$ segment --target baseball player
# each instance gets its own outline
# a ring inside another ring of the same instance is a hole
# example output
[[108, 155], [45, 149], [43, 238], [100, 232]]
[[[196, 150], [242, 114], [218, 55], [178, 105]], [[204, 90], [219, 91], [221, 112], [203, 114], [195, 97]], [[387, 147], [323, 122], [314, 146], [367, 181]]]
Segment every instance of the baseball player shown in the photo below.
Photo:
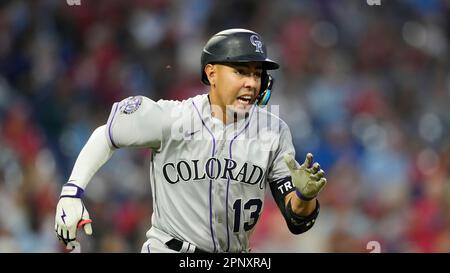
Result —
[[280, 118], [263, 109], [270, 97], [274, 80], [267, 71], [279, 68], [277, 63], [267, 58], [267, 49], [259, 34], [245, 29], [227, 29], [216, 34], [205, 44], [201, 59], [201, 80], [210, 87], [208, 94], [199, 95], [182, 101], [152, 100], [143, 96], [130, 97], [113, 105], [107, 123], [95, 130], [78, 156], [68, 182], [63, 186], [55, 216], [55, 230], [59, 239], [69, 247], [76, 240], [77, 228], [82, 226], [88, 235], [92, 234], [90, 216], [82, 201], [83, 192], [94, 174], [112, 155], [116, 149], [127, 147], [149, 148], [153, 150], [150, 166], [150, 179], [153, 201], [152, 227], [146, 234], [148, 239], [143, 245], [141, 252], [250, 252], [249, 238], [263, 210], [265, 191], [269, 188], [291, 232], [297, 234], [305, 232], [313, 226], [319, 212], [317, 196], [326, 183], [326, 178], [318, 163], [313, 163], [313, 155], [308, 153], [304, 162], [300, 165], [295, 160], [295, 153], [289, 128]]

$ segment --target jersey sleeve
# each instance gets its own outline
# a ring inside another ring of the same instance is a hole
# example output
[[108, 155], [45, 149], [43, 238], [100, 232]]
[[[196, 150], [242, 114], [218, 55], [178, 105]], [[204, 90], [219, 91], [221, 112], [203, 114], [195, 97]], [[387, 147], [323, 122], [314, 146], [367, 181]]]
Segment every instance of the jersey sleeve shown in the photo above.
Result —
[[120, 102], [114, 103], [106, 126], [106, 134], [109, 146], [113, 148], [132, 147], [148, 147], [156, 150], [160, 148], [164, 139], [164, 132], [168, 126], [169, 120], [168, 110], [163, 103], [157, 102], [143, 96], [133, 96], [125, 99]]
[[279, 128], [279, 143], [278, 147], [275, 152], [273, 162], [269, 170], [268, 177], [268, 182], [273, 184], [273, 182], [277, 183], [290, 177], [290, 173], [288, 168], [283, 158], [283, 154], [289, 153], [295, 156], [295, 150], [292, 141], [292, 137], [288, 126], [283, 122], [281, 122]]

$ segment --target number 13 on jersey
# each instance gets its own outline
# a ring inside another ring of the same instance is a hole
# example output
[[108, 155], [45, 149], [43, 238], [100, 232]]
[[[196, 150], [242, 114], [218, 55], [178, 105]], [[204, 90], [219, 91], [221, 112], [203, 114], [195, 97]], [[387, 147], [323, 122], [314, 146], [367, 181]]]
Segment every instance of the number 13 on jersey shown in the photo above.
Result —
[[262, 206], [262, 200], [258, 199], [251, 199], [246, 202], [242, 208], [242, 199], [236, 199], [236, 200], [233, 205], [234, 215], [234, 225], [233, 232], [237, 232], [236, 233], [240, 231], [241, 223], [241, 213], [242, 209], [247, 211], [250, 211], [249, 220], [250, 221], [245, 222], [243, 227], [245, 231], [248, 231], [252, 229], [256, 224], [259, 218], [261, 212]]

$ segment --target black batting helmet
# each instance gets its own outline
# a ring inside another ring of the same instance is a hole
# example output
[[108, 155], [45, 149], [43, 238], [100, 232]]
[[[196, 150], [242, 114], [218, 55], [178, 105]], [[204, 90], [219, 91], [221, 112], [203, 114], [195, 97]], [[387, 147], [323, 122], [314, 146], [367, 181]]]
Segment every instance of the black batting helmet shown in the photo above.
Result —
[[210, 38], [203, 49], [201, 59], [201, 64], [202, 82], [208, 85], [210, 84], [204, 70], [206, 65], [210, 63], [228, 63], [251, 62], [261, 62], [264, 71], [269, 70], [278, 69], [279, 65], [275, 62], [267, 58], [267, 49], [261, 37], [258, 33], [245, 29], [236, 28], [222, 31], [216, 34]]

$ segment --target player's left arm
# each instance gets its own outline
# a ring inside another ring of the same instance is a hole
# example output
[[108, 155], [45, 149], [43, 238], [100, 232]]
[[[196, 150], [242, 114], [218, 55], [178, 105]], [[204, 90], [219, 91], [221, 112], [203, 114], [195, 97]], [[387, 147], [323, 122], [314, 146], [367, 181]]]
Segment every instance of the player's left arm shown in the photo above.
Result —
[[273, 163], [269, 177], [271, 191], [275, 201], [286, 221], [288, 227], [291, 232], [295, 234], [303, 233], [309, 230], [314, 224], [319, 214], [320, 208], [320, 204], [317, 198], [318, 194], [326, 184], [325, 174], [318, 163], [312, 164], [313, 160], [312, 154], [308, 153], [305, 161], [301, 166], [294, 160], [295, 151], [292, 142], [292, 138], [288, 127], [282, 123], [280, 134], [280, 140], [275, 159]]
[[284, 178], [269, 184], [274, 200], [283, 216], [290, 231], [294, 234], [300, 234], [307, 231], [313, 227], [320, 211], [320, 204], [317, 198], [314, 198], [310, 200], [303, 200], [299, 198], [296, 192], [297, 190], [292, 181], [292, 177], [288, 176]]
[[291, 222], [300, 228], [303, 232], [309, 230], [314, 224], [319, 213], [320, 207], [317, 197], [327, 182], [324, 171], [320, 168], [320, 164], [316, 162], [313, 165], [313, 155], [308, 153], [303, 164], [299, 165], [292, 154], [285, 154], [283, 158], [291, 174], [291, 180], [295, 190], [286, 195], [284, 199], [287, 215]]

